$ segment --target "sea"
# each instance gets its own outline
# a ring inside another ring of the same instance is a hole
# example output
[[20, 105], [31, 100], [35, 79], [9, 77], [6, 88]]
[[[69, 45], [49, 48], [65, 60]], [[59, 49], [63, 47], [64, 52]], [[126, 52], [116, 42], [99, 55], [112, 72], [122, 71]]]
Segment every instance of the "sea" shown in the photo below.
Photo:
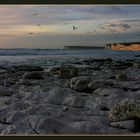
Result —
[[33, 49], [20, 48], [16, 49], [0, 49], [0, 65], [10, 65], [25, 64], [29, 64], [42, 66], [46, 66], [55, 65], [59, 64], [59, 62], [64, 63], [66, 63], [66, 61], [74, 60], [75, 61], [77, 59], [86, 59], [90, 58], [95, 59], [93, 58], [99, 59], [108, 58], [120, 60], [121, 59], [133, 60], [134, 59], [140, 59], [140, 57], [135, 57], [140, 55], [140, 51], [119, 50], [115, 51], [117, 50], [73, 50], [55, 49]]

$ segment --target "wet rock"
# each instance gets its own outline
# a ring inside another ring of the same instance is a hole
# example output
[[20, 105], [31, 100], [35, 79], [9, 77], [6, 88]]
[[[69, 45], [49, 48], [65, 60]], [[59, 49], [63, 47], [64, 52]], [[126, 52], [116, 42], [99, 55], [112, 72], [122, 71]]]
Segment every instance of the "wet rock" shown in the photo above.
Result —
[[69, 79], [65, 81], [64, 86], [66, 87], [70, 87], [70, 80]]
[[104, 106], [105, 107], [101, 107], [101, 110], [104, 111], [110, 111], [110, 109]]
[[41, 134], [52, 134], [72, 132], [75, 132], [75, 129], [69, 126], [70, 125], [66, 122], [58, 119], [52, 118], [48, 117], [50, 118], [39, 117], [37, 118], [31, 119], [30, 124], [31, 122], [31, 127], [37, 132]]
[[20, 121], [26, 117], [28, 117], [28, 114], [27, 114], [23, 112], [22, 113], [20, 109], [20, 111], [14, 110], [10, 112], [9, 111], [6, 117], [7, 121], [11, 123], [18, 123], [16, 122]]
[[[22, 119], [22, 121], [18, 121], [20, 122], [13, 124], [15, 125], [9, 125], [0, 133], [5, 135], [6, 134], [17, 134], [15, 135], [20, 134], [25, 134], [23, 135], [31, 134], [31, 131], [32, 132], [33, 132], [33, 131], [30, 126], [29, 123], [28, 118], [24, 118], [26, 119]], [[33, 135], [34, 134], [36, 133], [32, 133]]]
[[118, 80], [123, 81], [127, 81], [128, 79], [127, 75], [125, 74], [124, 74], [120, 73], [122, 74], [118, 74], [114, 77]]
[[89, 65], [90, 65], [91, 61], [86, 59], [85, 58], [82, 62], [84, 63], [82, 64]]
[[10, 97], [5, 96], [3, 97], [4, 96], [0, 97], [0, 104], [8, 105], [12, 104], [10, 103], [12, 102]]
[[104, 87], [104, 86], [101, 82], [95, 81], [91, 81], [90, 83], [89, 81], [88, 87], [91, 91], [92, 89], [92, 91], [102, 87]]
[[45, 101], [45, 102], [57, 105], [61, 105], [74, 107], [77, 108], [81, 108], [85, 107], [85, 103], [87, 99], [87, 97], [84, 97], [71, 92], [70, 91], [69, 89], [63, 90], [65, 89], [58, 88], [57, 88], [50, 90], [47, 94], [47, 98], [45, 93], [44, 97]]
[[8, 87], [0, 86], [0, 96], [12, 96], [13, 95], [13, 91], [8, 89], [6, 88]]
[[135, 62], [133, 65], [134, 68], [140, 68], [140, 63], [136, 62], [138, 63]]
[[27, 74], [26, 72], [23, 76], [23, 79], [43, 79], [43, 73], [41, 72], [29, 72]]
[[18, 71], [43, 71], [44, 69], [43, 68], [39, 66], [25, 65], [17, 65], [12, 67]]
[[55, 74], [59, 73], [59, 66], [53, 66], [49, 68], [45, 71], [53, 74]]
[[134, 119], [130, 120], [116, 122], [112, 122], [110, 125], [113, 127], [114, 127], [122, 129], [126, 129], [133, 132], [138, 131], [140, 128], [140, 123], [139, 125], [140, 122], [136, 121], [138, 120], [132, 120]]
[[104, 65], [100, 62], [94, 62], [94, 63], [90, 65], [90, 69], [97, 70], [101, 70], [101, 66]]
[[138, 55], [135, 55], [135, 57], [140, 57], [139, 53]]
[[109, 119], [112, 121], [121, 121], [131, 119], [140, 118], [140, 100], [133, 99], [127, 98], [123, 100], [114, 106], [112, 108], [109, 113]]
[[[108, 88], [103, 87], [96, 89], [94, 92], [94, 94], [102, 96], [108, 96], [117, 92], [117, 89], [115, 88]], [[120, 90], [119, 89], [119, 91], [120, 91]]]
[[112, 64], [113, 60], [111, 58], [107, 58], [105, 62], [103, 63], [106, 64], [110, 64], [108, 65]]
[[83, 76], [79, 77], [73, 77], [70, 81], [70, 86], [73, 90], [75, 86], [75, 85], [78, 80], [85, 80], [90, 81], [90, 78], [87, 76]]
[[6, 125], [12, 124], [10, 122], [9, 123], [5, 117], [0, 117], [0, 123]]
[[84, 92], [89, 91], [88, 85], [90, 80], [89, 77], [88, 77], [82, 76], [84, 77], [75, 77], [71, 79], [70, 86], [71, 88], [77, 91]]
[[115, 60], [113, 63], [113, 69], [126, 69], [134, 65], [133, 64], [133, 63], [125, 61], [119, 60]]
[[69, 107], [67, 106], [63, 106], [63, 111], [68, 111]]
[[100, 96], [98, 97], [103, 97], [102, 102], [104, 108], [104, 106], [110, 109], [111, 110], [113, 106], [114, 106], [127, 97], [127, 94], [124, 92], [120, 90], [119, 90], [115, 92], [115, 90], [113, 94], [112, 92], [109, 96]]
[[86, 91], [84, 92], [89, 91], [88, 85], [89, 81], [86, 79], [80, 79], [82, 80], [78, 80], [75, 85], [74, 88], [74, 90], [82, 92]]
[[75, 67], [71, 65], [61, 65], [59, 71], [59, 77], [63, 79], [66, 78], [70, 78], [78, 76], [78, 68]]

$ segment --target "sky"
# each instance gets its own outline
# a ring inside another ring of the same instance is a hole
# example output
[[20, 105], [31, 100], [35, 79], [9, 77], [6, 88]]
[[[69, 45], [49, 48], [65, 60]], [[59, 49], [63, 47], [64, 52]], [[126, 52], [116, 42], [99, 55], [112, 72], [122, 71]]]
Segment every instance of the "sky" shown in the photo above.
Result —
[[90, 46], [103, 46], [107, 43], [120, 42], [131, 42], [136, 41], [140, 42], [140, 5], [0, 5], [0, 48], [36, 48], [57, 49], [62, 48], [65, 46], [80, 45], [85, 46], [83, 45]]

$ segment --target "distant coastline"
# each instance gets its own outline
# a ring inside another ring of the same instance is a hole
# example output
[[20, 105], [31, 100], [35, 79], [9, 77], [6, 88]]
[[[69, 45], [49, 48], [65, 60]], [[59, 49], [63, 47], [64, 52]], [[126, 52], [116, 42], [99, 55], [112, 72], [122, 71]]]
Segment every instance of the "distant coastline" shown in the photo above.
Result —
[[68, 49], [77, 50], [104, 50], [106, 48], [102, 46], [64, 46], [64, 49], [70, 50]]

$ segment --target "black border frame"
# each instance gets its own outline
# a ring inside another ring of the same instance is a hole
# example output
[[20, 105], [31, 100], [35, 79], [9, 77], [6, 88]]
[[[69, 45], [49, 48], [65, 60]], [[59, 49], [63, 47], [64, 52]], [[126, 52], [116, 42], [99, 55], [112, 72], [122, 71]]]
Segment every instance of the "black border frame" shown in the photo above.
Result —
[[140, 4], [140, 0], [0, 0], [0, 4]]
[[[140, 0], [0, 0], [0, 5], [7, 4], [5, 5], [20, 4], [45, 4], [50, 5], [48, 4], [61, 5], [74, 4], [78, 5], [83, 4], [116, 4], [140, 4]], [[131, 139], [138, 140], [140, 139], [139, 135], [107, 135], [89, 135], [84, 135], [80, 134], [82, 135], [55, 135], [39, 136], [35, 136], [25, 135], [27, 136], [22, 135], [12, 136], [12, 135], [7, 136], [3, 135], [4, 136], [0, 135], [1, 140], [2, 139], [16, 139], [34, 139], [32, 140], [40, 139], [40, 138], [44, 140], [45, 139], [76, 139], [74, 138], [82, 140], [85, 139], [95, 139], [104, 140], [109, 139], [107, 140], [117, 139], [121, 140], [121, 139], [125, 140], [124, 139], [130, 140]]]

